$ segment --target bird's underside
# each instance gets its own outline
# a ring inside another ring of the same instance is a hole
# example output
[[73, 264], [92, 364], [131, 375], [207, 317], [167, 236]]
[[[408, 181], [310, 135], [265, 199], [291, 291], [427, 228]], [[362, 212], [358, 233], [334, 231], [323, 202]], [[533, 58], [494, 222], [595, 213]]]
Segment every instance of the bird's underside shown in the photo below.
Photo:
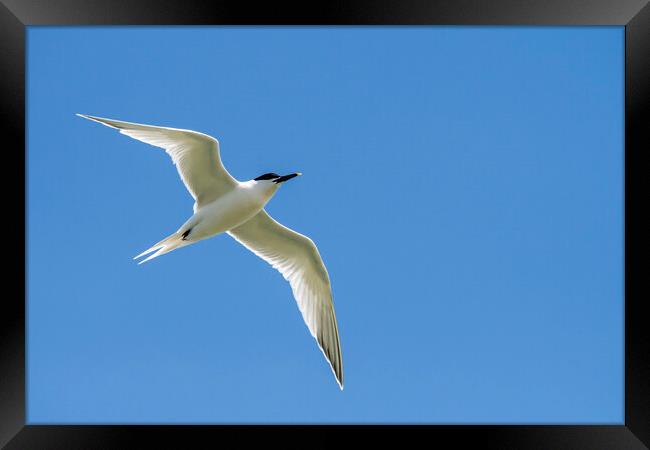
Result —
[[[278, 270], [289, 283], [304, 320], [330, 365], [339, 386], [343, 390], [343, 368], [339, 334], [333, 303], [329, 276], [316, 246], [311, 239], [278, 223], [263, 208], [263, 204], [250, 217], [231, 228], [224, 229], [219, 232], [226, 232], [245, 247]], [[226, 204], [219, 200], [252, 182], [241, 183], [231, 176], [221, 162], [219, 144], [217, 140], [205, 134], [194, 131], [132, 123], [78, 114], [82, 117], [119, 130], [122, 134], [163, 149], [170, 155], [183, 182], [195, 201], [194, 209], [195, 215], [175, 233], [169, 236], [136, 257], [137, 259], [152, 252], [142, 263], [161, 255], [203, 239], [194, 239], [192, 234], [199, 230], [199, 222], [192, 223], [193, 219], [199, 216], [213, 205]], [[285, 175], [277, 180], [291, 178]]]

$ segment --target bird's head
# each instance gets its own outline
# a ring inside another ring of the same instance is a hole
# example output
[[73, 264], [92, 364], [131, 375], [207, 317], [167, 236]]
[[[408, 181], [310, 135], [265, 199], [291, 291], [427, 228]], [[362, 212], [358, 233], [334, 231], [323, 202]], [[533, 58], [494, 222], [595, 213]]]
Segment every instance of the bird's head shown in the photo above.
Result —
[[278, 186], [286, 181], [303, 174], [299, 173], [294, 173], [282, 176], [275, 173], [266, 173], [254, 179], [254, 180], [258, 182], [269, 183], [273, 183]]

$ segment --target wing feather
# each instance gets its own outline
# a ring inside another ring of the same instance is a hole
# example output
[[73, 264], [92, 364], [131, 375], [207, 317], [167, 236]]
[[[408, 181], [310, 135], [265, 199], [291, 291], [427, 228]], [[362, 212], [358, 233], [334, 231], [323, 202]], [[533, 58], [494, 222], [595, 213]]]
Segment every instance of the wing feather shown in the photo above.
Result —
[[339, 385], [343, 390], [343, 368], [339, 332], [333, 302], [329, 276], [316, 246], [311, 239], [282, 225], [269, 216], [267, 211], [263, 210], [246, 223], [227, 232], [235, 239], [280, 272], [289, 283], [302, 316], [312, 336], [317, 340], [319, 347], [329, 363]]
[[181, 179], [196, 202], [195, 209], [214, 200], [236, 186], [237, 182], [226, 170], [221, 161], [219, 143], [215, 138], [195, 131], [147, 125], [77, 114], [79, 116], [119, 130], [123, 134], [140, 141], [164, 149], [169, 155], [176, 166]]

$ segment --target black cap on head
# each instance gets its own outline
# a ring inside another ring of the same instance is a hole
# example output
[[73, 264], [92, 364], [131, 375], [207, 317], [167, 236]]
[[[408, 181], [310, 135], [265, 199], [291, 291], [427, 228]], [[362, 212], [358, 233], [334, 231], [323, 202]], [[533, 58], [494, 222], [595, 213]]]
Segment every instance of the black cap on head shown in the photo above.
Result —
[[258, 181], [265, 180], [272, 180], [280, 177], [278, 174], [274, 173], [266, 173], [262, 175], [254, 179], [254, 180]]

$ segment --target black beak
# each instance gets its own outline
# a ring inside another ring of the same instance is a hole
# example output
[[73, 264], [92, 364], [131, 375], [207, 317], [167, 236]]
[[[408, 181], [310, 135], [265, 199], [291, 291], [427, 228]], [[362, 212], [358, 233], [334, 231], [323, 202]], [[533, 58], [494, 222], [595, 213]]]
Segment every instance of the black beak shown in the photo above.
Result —
[[275, 179], [273, 182], [278, 184], [286, 181], [295, 177], [302, 175], [302, 173], [292, 173], [294, 174], [285, 175]]

